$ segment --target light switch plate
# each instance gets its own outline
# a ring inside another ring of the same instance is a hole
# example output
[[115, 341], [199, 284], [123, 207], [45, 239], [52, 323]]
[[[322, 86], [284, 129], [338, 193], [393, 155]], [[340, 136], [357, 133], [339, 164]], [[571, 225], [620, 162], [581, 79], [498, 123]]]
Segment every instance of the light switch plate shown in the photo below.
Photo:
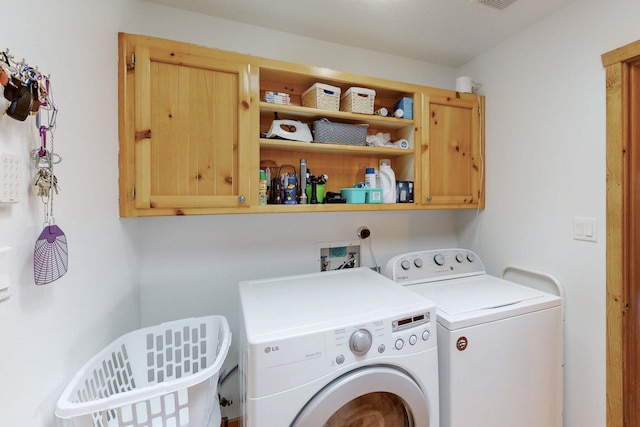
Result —
[[595, 218], [576, 217], [574, 220], [574, 239], [579, 240], [597, 242], [597, 222]]
[[21, 189], [21, 163], [19, 158], [17, 155], [8, 153], [0, 153], [0, 203], [16, 203], [20, 201]]
[[4, 247], [0, 249], [0, 302], [4, 301], [10, 297], [9, 289], [10, 283], [9, 269], [10, 265], [10, 260], [12, 249], [11, 247]]

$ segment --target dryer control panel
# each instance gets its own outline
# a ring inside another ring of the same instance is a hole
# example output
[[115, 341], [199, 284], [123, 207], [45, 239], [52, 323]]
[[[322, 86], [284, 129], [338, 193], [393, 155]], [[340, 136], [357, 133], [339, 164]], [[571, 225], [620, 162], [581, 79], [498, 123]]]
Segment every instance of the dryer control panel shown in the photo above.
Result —
[[485, 268], [478, 256], [470, 250], [453, 248], [447, 249], [428, 250], [413, 252], [396, 256], [389, 260], [383, 274], [398, 283], [409, 284], [429, 282], [485, 274]]

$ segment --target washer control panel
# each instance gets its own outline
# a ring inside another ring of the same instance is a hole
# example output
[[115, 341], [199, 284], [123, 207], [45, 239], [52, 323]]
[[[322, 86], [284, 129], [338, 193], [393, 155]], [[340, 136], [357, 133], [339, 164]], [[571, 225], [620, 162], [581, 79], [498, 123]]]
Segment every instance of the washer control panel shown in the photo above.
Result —
[[327, 361], [329, 369], [339, 369], [352, 363], [384, 357], [410, 354], [437, 348], [435, 324], [431, 320], [435, 315], [433, 307], [432, 309], [409, 314], [400, 317], [355, 325], [326, 332], [327, 352]]
[[443, 249], [419, 251], [396, 256], [389, 260], [383, 274], [398, 283], [406, 284], [421, 283], [476, 275], [485, 274], [484, 266], [476, 254], [469, 250], [452, 248], [454, 249]]
[[[246, 349], [247, 355], [242, 361], [244, 370], [249, 373], [246, 377], [246, 385], [247, 395], [258, 397], [292, 389], [301, 385], [313, 382], [326, 375], [335, 375], [362, 366], [380, 363], [395, 363], [399, 357], [415, 355], [431, 360], [425, 355], [437, 353], [437, 327], [435, 307], [431, 302], [426, 300], [411, 309], [398, 313], [389, 313], [387, 317], [363, 319], [352, 323], [347, 321], [343, 327], [329, 328], [308, 334], [283, 336], [272, 339], [261, 339], [261, 337], [251, 340], [244, 337], [240, 345]], [[360, 317], [356, 312], [353, 319]]]

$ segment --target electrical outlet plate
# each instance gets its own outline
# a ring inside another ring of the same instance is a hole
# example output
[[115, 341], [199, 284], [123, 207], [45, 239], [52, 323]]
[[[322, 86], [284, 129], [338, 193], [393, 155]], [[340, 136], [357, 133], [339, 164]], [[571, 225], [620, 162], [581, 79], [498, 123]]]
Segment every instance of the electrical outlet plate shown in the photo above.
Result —
[[360, 241], [336, 241], [334, 242], [321, 242], [315, 244], [315, 252], [318, 256], [317, 263], [319, 271], [327, 271], [348, 268], [361, 267], [361, 254]]

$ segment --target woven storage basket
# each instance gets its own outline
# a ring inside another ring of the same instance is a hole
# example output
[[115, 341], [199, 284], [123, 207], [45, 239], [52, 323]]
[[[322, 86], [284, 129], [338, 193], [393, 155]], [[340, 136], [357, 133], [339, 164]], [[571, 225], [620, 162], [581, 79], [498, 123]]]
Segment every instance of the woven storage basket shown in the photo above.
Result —
[[332, 122], [325, 118], [325, 119], [314, 121], [313, 127], [314, 131], [314, 141], [322, 143], [332, 143], [363, 146], [366, 145], [366, 140], [368, 125], [366, 124], [349, 124]]
[[373, 114], [375, 97], [376, 93], [375, 90], [371, 89], [355, 87], [351, 87], [342, 95], [340, 103], [340, 110], [353, 113]]
[[316, 83], [302, 93], [302, 100], [303, 106], [313, 108], [335, 111], [339, 111], [341, 88], [321, 83]]
[[74, 427], [220, 427], [221, 416], [217, 390], [219, 371], [226, 356], [231, 342], [231, 335], [227, 319], [221, 315], [179, 320], [137, 330], [124, 335], [114, 341], [86, 363], [69, 383], [59, 398], [55, 412], [58, 417], [72, 420]]

